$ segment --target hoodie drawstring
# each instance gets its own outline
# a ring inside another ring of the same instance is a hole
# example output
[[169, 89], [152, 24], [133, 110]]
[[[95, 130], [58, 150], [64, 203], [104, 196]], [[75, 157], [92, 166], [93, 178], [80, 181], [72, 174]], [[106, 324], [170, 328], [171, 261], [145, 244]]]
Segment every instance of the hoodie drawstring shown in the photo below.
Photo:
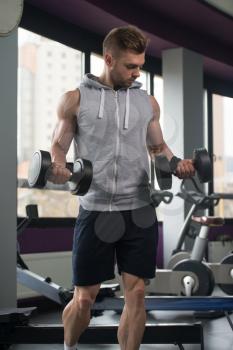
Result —
[[101, 88], [101, 92], [100, 105], [99, 110], [98, 119], [102, 119], [103, 117], [104, 110], [105, 96], [105, 89], [103, 88]]
[[[127, 89], [126, 96], [126, 105], [125, 109], [124, 124], [124, 129], [128, 129], [129, 122], [129, 118], [130, 102], [129, 89]], [[101, 89], [100, 105], [99, 108], [98, 119], [103, 119], [104, 110], [105, 98], [105, 90], [106, 89], [102, 88]]]
[[127, 89], [126, 98], [125, 116], [124, 121], [124, 129], [128, 129], [129, 119], [129, 114], [130, 102], [129, 93], [129, 89]]

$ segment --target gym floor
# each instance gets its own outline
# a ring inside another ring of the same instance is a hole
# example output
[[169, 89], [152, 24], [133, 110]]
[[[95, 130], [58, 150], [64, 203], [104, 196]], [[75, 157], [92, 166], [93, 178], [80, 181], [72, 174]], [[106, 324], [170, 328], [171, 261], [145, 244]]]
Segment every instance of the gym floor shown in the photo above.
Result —
[[[210, 319], [202, 318], [201, 320], [203, 324], [204, 332], [204, 340], [205, 350], [217, 350], [221, 349], [226, 350], [233, 350], [233, 332], [226, 318], [224, 317], [220, 317], [215, 319]], [[193, 312], [189, 312], [163, 311], [150, 311], [147, 316], [147, 322], [150, 323], [187, 322], [196, 320]], [[57, 310], [49, 312], [37, 313], [32, 317], [31, 323], [56, 324], [61, 323], [61, 310]], [[63, 350], [63, 345], [61, 344], [44, 345], [32, 344], [26, 345], [22, 344], [20, 345], [12, 345], [10, 349], [15, 350]], [[105, 311], [103, 315], [99, 317], [93, 317], [91, 320], [91, 324], [117, 324], [119, 321], [119, 315], [112, 311]], [[80, 350], [108, 349], [111, 350], [119, 349], [119, 345], [84, 345], [80, 344], [78, 348]], [[178, 349], [178, 346], [165, 344], [165, 345], [153, 345], [141, 345], [140, 350], [160, 349], [163, 350], [174, 350]], [[199, 350], [201, 346], [197, 345], [184, 345], [184, 350]], [[223, 295], [218, 290], [214, 295]], [[233, 322], [233, 315], [230, 315], [231, 318]]]

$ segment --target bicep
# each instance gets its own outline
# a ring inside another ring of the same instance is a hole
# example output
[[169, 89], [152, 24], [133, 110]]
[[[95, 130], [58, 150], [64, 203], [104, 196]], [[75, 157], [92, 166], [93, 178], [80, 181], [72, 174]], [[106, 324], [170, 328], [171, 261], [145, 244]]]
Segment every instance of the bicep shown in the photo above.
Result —
[[153, 117], [148, 126], [147, 133], [147, 145], [149, 153], [152, 158], [157, 155], [161, 153], [163, 153], [168, 159], [169, 160], [172, 158], [173, 154], [172, 152], [164, 140], [162, 131], [159, 119], [160, 116], [159, 109], [157, 102], [154, 98], [151, 99], [153, 111]]
[[162, 132], [160, 124], [158, 120], [152, 119], [154, 120], [151, 120], [148, 126], [147, 133], [147, 145], [150, 146], [154, 146], [162, 144], [164, 141]]
[[153, 116], [150, 122], [149, 123], [147, 131], [147, 143], [148, 147], [153, 147], [158, 146], [164, 143], [164, 141], [160, 123], [159, 121], [160, 119], [160, 110], [159, 106], [157, 102], [153, 96], [150, 96], [150, 101], [151, 103]]
[[57, 121], [56, 126], [54, 130], [52, 141], [53, 145], [57, 144], [66, 152], [67, 152], [71, 143], [73, 138], [76, 131], [77, 124], [76, 119], [78, 105], [77, 94], [70, 92], [61, 97], [57, 110]]

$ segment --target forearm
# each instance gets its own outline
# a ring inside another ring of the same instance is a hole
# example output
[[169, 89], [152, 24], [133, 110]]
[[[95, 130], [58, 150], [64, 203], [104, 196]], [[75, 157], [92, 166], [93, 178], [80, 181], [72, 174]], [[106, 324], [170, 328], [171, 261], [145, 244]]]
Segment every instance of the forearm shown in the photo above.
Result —
[[67, 153], [62, 147], [59, 143], [60, 142], [53, 142], [52, 146], [51, 147], [51, 154], [52, 162], [61, 165], [63, 167], [65, 167], [66, 161], [66, 153]]
[[60, 120], [55, 129], [53, 135], [52, 139], [51, 152], [52, 162], [56, 163], [60, 165], [64, 166], [66, 162], [66, 154], [67, 154], [74, 136], [74, 132], [75, 128], [73, 121], [71, 122], [68, 120]]

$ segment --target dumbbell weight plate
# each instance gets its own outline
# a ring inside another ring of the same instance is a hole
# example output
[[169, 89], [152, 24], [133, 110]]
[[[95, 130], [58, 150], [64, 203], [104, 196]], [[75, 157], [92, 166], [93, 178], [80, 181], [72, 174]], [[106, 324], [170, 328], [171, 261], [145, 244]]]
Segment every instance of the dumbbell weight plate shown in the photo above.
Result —
[[73, 173], [68, 183], [69, 184], [69, 188], [72, 194], [81, 196], [85, 195], [88, 191], [92, 181], [93, 174], [93, 170], [92, 163], [88, 160], [79, 158], [74, 162], [73, 167]]
[[[232, 279], [232, 284], [219, 284], [219, 286], [223, 292], [224, 292], [229, 295], [233, 295], [233, 281]], [[223, 264], [227, 264], [232, 265], [232, 267], [229, 268], [229, 273], [230, 275], [230, 270], [232, 270], [233, 269], [233, 254], [229, 254], [229, 255], [223, 258], [220, 263]]]
[[51, 157], [49, 152], [40, 150], [35, 152], [34, 153], [30, 162], [29, 166], [28, 177], [28, 181], [29, 187], [41, 188], [45, 187], [46, 183], [46, 175], [47, 171], [51, 165]]
[[197, 175], [201, 183], [209, 182], [211, 180], [212, 176], [212, 167], [211, 160], [209, 154], [206, 149], [202, 148], [198, 148], [200, 149], [195, 149], [193, 153], [193, 157], [195, 169], [197, 170]]
[[173, 269], [175, 271], [187, 271], [187, 275], [186, 273], [184, 277], [187, 276], [189, 271], [194, 273], [197, 277], [195, 281], [194, 293], [191, 295], [198, 296], [207, 296], [212, 294], [215, 284], [213, 273], [209, 267], [209, 266], [202, 262], [201, 262], [194, 260], [182, 260], [175, 265]]
[[156, 176], [159, 187], [162, 190], [166, 190], [171, 189], [172, 185], [172, 175], [169, 162], [166, 156], [162, 155], [159, 155], [155, 157], [154, 163]]

